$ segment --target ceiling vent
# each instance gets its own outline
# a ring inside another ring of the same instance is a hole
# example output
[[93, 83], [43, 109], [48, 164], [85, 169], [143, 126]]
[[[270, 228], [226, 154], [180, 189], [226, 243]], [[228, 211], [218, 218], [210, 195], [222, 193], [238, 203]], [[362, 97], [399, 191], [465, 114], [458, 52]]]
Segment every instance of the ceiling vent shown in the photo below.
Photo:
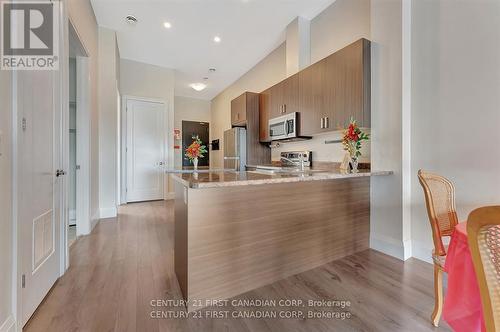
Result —
[[131, 15], [127, 15], [125, 19], [127, 23], [132, 24], [130, 25], [135, 25], [138, 21], [138, 20], [135, 16]]

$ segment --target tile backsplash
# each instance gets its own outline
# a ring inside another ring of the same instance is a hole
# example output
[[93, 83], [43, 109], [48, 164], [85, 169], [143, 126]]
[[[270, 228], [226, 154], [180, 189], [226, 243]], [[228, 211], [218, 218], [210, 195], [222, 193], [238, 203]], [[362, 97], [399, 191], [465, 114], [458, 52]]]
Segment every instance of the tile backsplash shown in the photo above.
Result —
[[[298, 141], [296, 142], [280, 143], [278, 147], [272, 147], [272, 161], [280, 161], [280, 153], [284, 151], [300, 151], [305, 150], [312, 151], [312, 157], [313, 161], [334, 162], [341, 162], [346, 152], [343, 149], [342, 143], [325, 144], [325, 141], [332, 140], [338, 140], [342, 138], [343, 132], [341, 131], [335, 131], [313, 136], [311, 140]], [[360, 162], [370, 162], [370, 140], [362, 142], [362, 145]], [[364, 128], [363, 129], [366, 133], [370, 135], [370, 129]]]

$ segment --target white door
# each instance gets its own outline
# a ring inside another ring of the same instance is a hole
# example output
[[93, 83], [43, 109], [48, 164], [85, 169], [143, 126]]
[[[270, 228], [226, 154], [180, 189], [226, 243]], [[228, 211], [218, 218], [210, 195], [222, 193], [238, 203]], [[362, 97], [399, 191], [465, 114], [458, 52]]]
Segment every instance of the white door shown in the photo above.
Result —
[[59, 240], [61, 213], [59, 197], [62, 177], [56, 177], [56, 170], [59, 166], [61, 149], [60, 124], [60, 116], [55, 99], [55, 73], [51, 71], [30, 71], [28, 72], [18, 72], [17, 77], [18, 161], [18, 217], [20, 228], [22, 280], [22, 320], [24, 325], [36, 309], [59, 276], [60, 251]]
[[127, 186], [126, 190], [127, 202], [133, 202], [163, 199], [164, 185], [164, 167], [165, 145], [164, 118], [165, 104], [157, 102], [133, 99], [127, 99], [127, 144], [126, 148], [127, 158]]

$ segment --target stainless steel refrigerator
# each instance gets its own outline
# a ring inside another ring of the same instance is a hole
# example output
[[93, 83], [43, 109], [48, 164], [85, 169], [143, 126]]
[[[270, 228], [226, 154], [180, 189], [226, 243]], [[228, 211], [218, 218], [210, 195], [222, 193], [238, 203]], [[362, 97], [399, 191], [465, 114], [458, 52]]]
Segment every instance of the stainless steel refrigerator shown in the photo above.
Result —
[[246, 129], [244, 128], [235, 127], [224, 132], [224, 169], [234, 169], [238, 171], [246, 171]]

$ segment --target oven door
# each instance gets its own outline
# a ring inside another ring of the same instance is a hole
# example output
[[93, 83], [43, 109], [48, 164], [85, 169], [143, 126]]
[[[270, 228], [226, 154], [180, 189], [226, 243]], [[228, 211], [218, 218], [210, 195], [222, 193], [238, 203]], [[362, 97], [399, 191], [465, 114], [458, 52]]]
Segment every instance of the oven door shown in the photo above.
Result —
[[276, 140], [283, 139], [287, 138], [287, 120], [275, 121], [270, 120], [269, 123], [269, 131], [271, 140]]

